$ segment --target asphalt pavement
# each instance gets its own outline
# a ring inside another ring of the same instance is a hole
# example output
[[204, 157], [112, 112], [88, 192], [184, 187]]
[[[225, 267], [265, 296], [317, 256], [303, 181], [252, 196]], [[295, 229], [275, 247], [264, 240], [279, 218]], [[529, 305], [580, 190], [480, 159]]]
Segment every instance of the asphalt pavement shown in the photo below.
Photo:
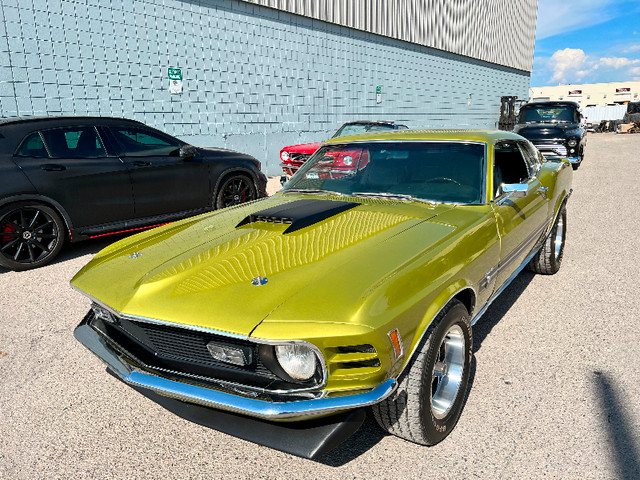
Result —
[[74, 339], [72, 332], [88, 309], [88, 301], [69, 287], [69, 279], [98, 251], [114, 239], [103, 239], [66, 247], [56, 263], [37, 270], [18, 273], [0, 270], [0, 479], [77, 478], [129, 479], [134, 478], [428, 478], [445, 479], [542, 478], [581, 479], [640, 478], [640, 301], [640, 135], [590, 134], [583, 165], [574, 174], [574, 193], [568, 204], [568, 235], [562, 268], [554, 277], [521, 273], [474, 328], [474, 359], [469, 394], [459, 424], [445, 441], [433, 447], [422, 447], [382, 433], [369, 414], [363, 428], [337, 450], [318, 461], [305, 460], [226, 435], [178, 418], [107, 374], [101, 362]]

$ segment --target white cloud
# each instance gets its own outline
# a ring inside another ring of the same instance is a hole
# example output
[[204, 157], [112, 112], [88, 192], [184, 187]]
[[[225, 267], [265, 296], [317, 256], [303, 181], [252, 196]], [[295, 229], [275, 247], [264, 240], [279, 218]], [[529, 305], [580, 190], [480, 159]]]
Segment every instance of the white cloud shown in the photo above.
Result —
[[600, 59], [599, 66], [611, 67], [617, 69], [628, 66], [633, 65], [640, 64], [640, 60], [636, 59], [631, 59], [623, 57], [604, 57]]
[[558, 50], [550, 57], [546, 63], [548, 68], [553, 72], [549, 82], [566, 83], [577, 83], [597, 70], [605, 72], [624, 68], [631, 67], [626, 73], [630, 76], [640, 76], [640, 59], [635, 59], [624, 57], [602, 57], [598, 59], [589, 56], [581, 49], [575, 49], [567, 48], [562, 50]]
[[640, 51], [640, 44], [635, 44], [637, 45], [632, 45], [628, 47], [623, 50], [624, 53], [630, 53], [638, 51]]
[[566, 49], [557, 51], [550, 57], [549, 64], [553, 71], [553, 75], [550, 80], [552, 82], [566, 83], [569, 81], [577, 81], [584, 77], [591, 70], [588, 58], [582, 49], [577, 49], [566, 48]]

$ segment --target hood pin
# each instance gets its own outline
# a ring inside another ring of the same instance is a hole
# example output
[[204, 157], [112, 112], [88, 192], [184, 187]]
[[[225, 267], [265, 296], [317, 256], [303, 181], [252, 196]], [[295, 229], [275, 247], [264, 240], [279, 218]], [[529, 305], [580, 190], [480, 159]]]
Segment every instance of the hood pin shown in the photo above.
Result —
[[268, 278], [260, 276], [253, 278], [251, 281], [252, 284], [256, 286], [261, 286], [265, 285], [268, 281]]

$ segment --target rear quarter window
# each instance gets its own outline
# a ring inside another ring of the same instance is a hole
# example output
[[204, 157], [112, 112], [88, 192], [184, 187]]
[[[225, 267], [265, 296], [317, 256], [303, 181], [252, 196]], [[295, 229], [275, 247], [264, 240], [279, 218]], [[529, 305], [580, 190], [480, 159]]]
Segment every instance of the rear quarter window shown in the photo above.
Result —
[[15, 153], [15, 155], [27, 157], [43, 158], [47, 158], [48, 154], [44, 144], [40, 135], [38, 132], [33, 132], [28, 135], [23, 140]]

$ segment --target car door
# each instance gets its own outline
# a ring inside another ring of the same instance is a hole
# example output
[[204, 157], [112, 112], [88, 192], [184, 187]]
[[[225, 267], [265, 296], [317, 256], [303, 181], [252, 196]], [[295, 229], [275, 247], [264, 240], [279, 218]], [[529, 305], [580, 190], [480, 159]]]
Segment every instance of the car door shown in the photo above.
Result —
[[[516, 141], [506, 141], [495, 144], [493, 159], [494, 195], [493, 208], [501, 241], [500, 262], [491, 276], [495, 278], [497, 289], [510, 278], [527, 257], [548, 226], [547, 207], [549, 201], [546, 188], [540, 182], [538, 175], [540, 168], [539, 158], [532, 157], [523, 143]], [[527, 184], [527, 194], [520, 198], [511, 197], [501, 191], [500, 184]]]
[[24, 172], [39, 193], [60, 203], [69, 215], [75, 228], [131, 219], [134, 215], [132, 190], [128, 170], [124, 164], [118, 157], [109, 154], [102, 139], [92, 125], [48, 129], [29, 133], [20, 144], [14, 155], [13, 160]]
[[143, 126], [122, 125], [108, 127], [109, 134], [119, 146], [120, 157], [129, 170], [132, 180], [136, 219], [194, 210], [204, 210], [210, 203], [210, 193], [211, 193], [208, 164], [198, 155], [187, 159], [180, 157], [179, 152], [184, 143], [170, 136]]

